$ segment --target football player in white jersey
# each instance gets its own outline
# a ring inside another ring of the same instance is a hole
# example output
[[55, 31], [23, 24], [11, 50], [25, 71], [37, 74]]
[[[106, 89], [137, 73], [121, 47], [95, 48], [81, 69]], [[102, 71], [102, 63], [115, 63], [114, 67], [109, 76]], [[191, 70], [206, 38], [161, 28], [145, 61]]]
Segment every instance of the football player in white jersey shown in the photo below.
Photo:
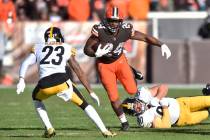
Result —
[[53, 95], [56, 95], [62, 99], [67, 102], [71, 101], [81, 108], [87, 115], [96, 125], [100, 130], [105, 137], [112, 137], [116, 135], [116, 133], [111, 132], [106, 128], [97, 112], [92, 106], [88, 104], [79, 91], [72, 82], [67, 75], [65, 69], [67, 62], [76, 74], [84, 86], [90, 94], [91, 98], [100, 106], [100, 103], [98, 98], [91, 88], [84, 73], [75, 59], [76, 50], [70, 45], [64, 43], [64, 39], [59, 28], [55, 27], [51, 27], [46, 30], [44, 35], [45, 43], [36, 45], [32, 50], [30, 54], [22, 63], [20, 68], [19, 77], [19, 82], [17, 85], [17, 95], [24, 91], [25, 86], [25, 82], [24, 80], [27, 69], [30, 65], [37, 63], [39, 71], [39, 79], [38, 83], [34, 89], [32, 95], [33, 100], [35, 108], [38, 114], [46, 128], [45, 132], [43, 136], [48, 138], [54, 136], [55, 136], [55, 131], [49, 119], [43, 102], [42, 101], [48, 98]]
[[[204, 120], [208, 118], [209, 114], [208, 109], [210, 106], [210, 96], [204, 96], [186, 97], [182, 97], [174, 99], [175, 98], [162, 97], [158, 102], [158, 104], [154, 105], [151, 104], [151, 100], [154, 100], [154, 94], [151, 92], [153, 88], [149, 89], [142, 87], [140, 88], [139, 89], [139, 94], [138, 94], [133, 98], [129, 98], [125, 99], [122, 105], [123, 108], [126, 113], [137, 117], [137, 122], [140, 127], [149, 128], [169, 128], [174, 125], [179, 126], [181, 126], [197, 124]], [[143, 97], [147, 99], [145, 100], [140, 100], [144, 98]]]

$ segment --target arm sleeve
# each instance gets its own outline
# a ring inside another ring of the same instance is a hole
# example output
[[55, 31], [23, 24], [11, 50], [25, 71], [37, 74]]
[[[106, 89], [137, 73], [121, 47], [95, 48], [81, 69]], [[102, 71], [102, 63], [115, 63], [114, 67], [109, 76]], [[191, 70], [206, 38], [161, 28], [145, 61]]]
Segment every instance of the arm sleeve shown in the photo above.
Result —
[[171, 128], [171, 126], [169, 112], [168, 108], [163, 108], [163, 114], [162, 118], [159, 117], [155, 117], [154, 121], [153, 122], [153, 127], [156, 128]]
[[28, 69], [28, 65], [29, 66], [36, 63], [36, 57], [34, 53], [30, 53], [30, 55], [22, 62], [19, 73], [19, 77], [20, 77], [24, 78], [27, 70]]

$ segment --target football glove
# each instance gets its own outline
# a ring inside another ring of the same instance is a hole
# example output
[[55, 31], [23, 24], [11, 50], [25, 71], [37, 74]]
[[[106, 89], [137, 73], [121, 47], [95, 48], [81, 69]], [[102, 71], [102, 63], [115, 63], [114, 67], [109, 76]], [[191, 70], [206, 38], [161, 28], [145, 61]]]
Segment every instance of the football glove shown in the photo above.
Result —
[[156, 97], [155, 97], [151, 99], [150, 104], [150, 105], [156, 107], [154, 106], [159, 106], [160, 105], [159, 102], [160, 100]]
[[96, 58], [97, 57], [100, 57], [110, 52], [110, 48], [112, 48], [108, 45], [107, 45], [102, 48], [102, 44], [99, 44], [99, 45], [95, 53]]
[[163, 106], [169, 106], [169, 103], [167, 99], [165, 98], [164, 98], [160, 100], [160, 105]]
[[20, 78], [18, 83], [17, 86], [17, 91], [16, 89], [17, 94], [19, 94], [23, 92], [24, 92], [25, 86], [25, 82], [23, 78]]
[[153, 97], [148, 89], [149, 88], [146, 88], [142, 86], [141, 85], [138, 89], [138, 91], [136, 95], [135, 94], [135, 98], [136, 98], [145, 103], [145, 104], [149, 104], [151, 100]]
[[100, 106], [100, 101], [97, 95], [93, 92], [91, 92], [90, 95], [94, 102], [97, 103], [98, 106]]
[[166, 44], [162, 44], [164, 45], [161, 45], [161, 50], [163, 58], [165, 53], [166, 56], [166, 60], [167, 59], [171, 56], [171, 52], [167, 45]]

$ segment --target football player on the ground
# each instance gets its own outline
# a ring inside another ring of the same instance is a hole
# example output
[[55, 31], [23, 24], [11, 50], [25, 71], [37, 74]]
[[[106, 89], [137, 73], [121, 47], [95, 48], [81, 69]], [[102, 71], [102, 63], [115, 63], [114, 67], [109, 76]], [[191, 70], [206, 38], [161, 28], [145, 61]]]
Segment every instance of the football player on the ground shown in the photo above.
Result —
[[19, 82], [17, 85], [17, 95], [24, 91], [25, 85], [24, 79], [28, 66], [37, 63], [39, 70], [39, 80], [37, 85], [33, 91], [32, 96], [35, 108], [44, 125], [45, 125], [46, 130], [43, 136], [48, 138], [55, 135], [55, 131], [49, 119], [43, 102], [42, 101], [52, 96], [52, 95], [56, 95], [62, 99], [67, 102], [71, 101], [81, 108], [87, 115], [96, 125], [100, 130], [105, 137], [112, 137], [116, 135], [116, 133], [111, 132], [106, 128], [101, 119], [96, 111], [92, 106], [88, 104], [79, 91], [72, 82], [67, 74], [65, 68], [68, 61], [70, 66], [76, 74], [84, 86], [87, 90], [94, 101], [100, 106], [100, 103], [98, 98], [91, 88], [84, 73], [75, 59], [76, 50], [69, 45], [64, 43], [64, 39], [61, 33], [59, 28], [55, 27], [51, 27], [46, 30], [44, 36], [45, 40], [45, 44], [39, 44], [34, 47], [31, 53], [23, 62], [20, 68], [19, 78]]
[[157, 46], [161, 48], [162, 53], [163, 57], [165, 54], [167, 60], [171, 55], [170, 49], [163, 43], [155, 38], [134, 30], [132, 24], [123, 22], [122, 16], [118, 8], [114, 6], [106, 11], [106, 19], [99, 24], [93, 26], [91, 33], [92, 33], [85, 45], [84, 49], [84, 53], [89, 56], [97, 58], [97, 67], [101, 81], [108, 94], [109, 99], [111, 103], [112, 107], [119, 119], [121, 123], [122, 127], [121, 129], [125, 131], [129, 129], [129, 124], [124, 113], [122, 107], [119, 105], [121, 104], [118, 93], [117, 86], [117, 79], [121, 82], [126, 91], [131, 95], [137, 94], [137, 86], [135, 80], [134, 80], [132, 71], [123, 52], [123, 46], [126, 41], [130, 39], [142, 41], [149, 43], [149, 44]]
[[[123, 108], [126, 113], [137, 117], [137, 122], [140, 127], [151, 128], [169, 128], [173, 125], [179, 126], [192, 125], [197, 124], [204, 120], [208, 118], [210, 111], [209, 113], [208, 109], [210, 106], [210, 96], [205, 96], [186, 97], [182, 97], [174, 99], [174, 98], [163, 97], [159, 102], [159, 103], [154, 106], [151, 106], [149, 102], [147, 103], [139, 99], [142, 99], [141, 94], [142, 93], [145, 92], [145, 94], [150, 94], [147, 96], [151, 97], [150, 101], [154, 98], [152, 93], [148, 90], [141, 90], [141, 93], [137, 95], [136, 96], [135, 98], [129, 98], [125, 99], [122, 105]], [[204, 95], [209, 95], [205, 93], [209, 92], [210, 94], [210, 90], [205, 90], [205, 91]]]

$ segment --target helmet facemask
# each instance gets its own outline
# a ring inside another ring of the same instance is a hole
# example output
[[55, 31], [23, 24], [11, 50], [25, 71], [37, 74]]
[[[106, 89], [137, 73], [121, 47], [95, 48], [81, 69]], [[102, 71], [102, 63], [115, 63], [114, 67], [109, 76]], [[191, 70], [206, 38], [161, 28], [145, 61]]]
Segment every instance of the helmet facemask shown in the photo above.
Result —
[[122, 20], [113, 19], [109, 18], [108, 19], [107, 17], [105, 26], [107, 27], [108, 31], [112, 33], [112, 34], [116, 33], [119, 29], [121, 25], [122, 21]]
[[128, 98], [124, 100], [122, 104], [123, 109], [125, 113], [129, 115], [136, 116], [143, 114], [147, 109], [147, 105], [139, 100], [135, 98]]

